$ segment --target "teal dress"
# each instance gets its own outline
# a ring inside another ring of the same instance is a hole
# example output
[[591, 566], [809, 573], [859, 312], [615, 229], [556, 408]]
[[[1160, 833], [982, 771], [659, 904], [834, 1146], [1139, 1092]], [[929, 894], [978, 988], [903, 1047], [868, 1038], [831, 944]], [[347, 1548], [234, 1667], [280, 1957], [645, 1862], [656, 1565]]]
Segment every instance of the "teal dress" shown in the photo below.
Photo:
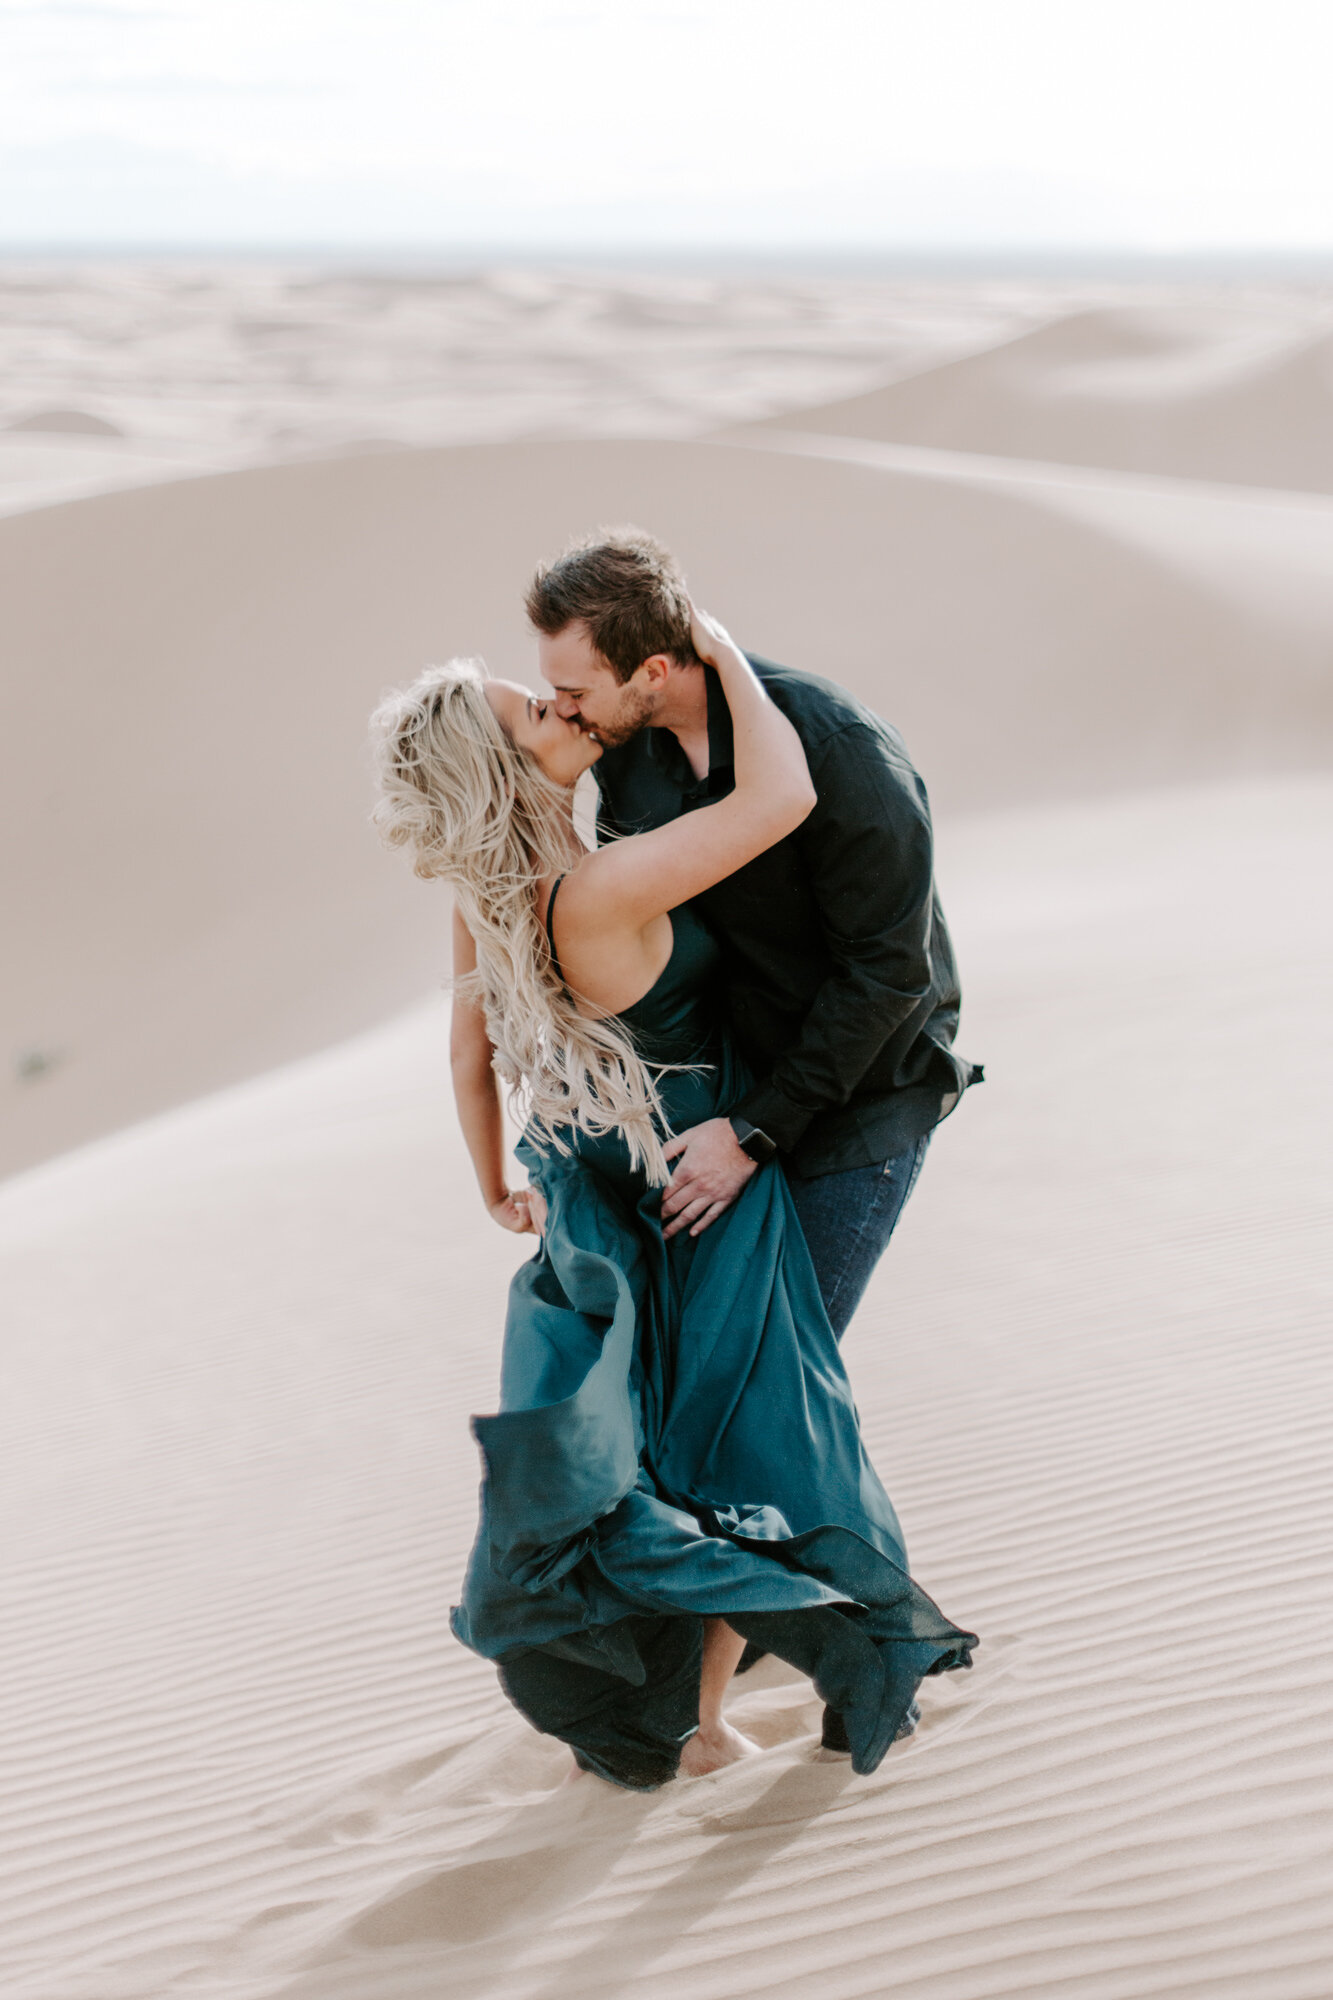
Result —
[[[976, 1636], [953, 1625], [910, 1576], [898, 1517], [863, 1449], [855, 1404], [780, 1166], [760, 1167], [730, 1209], [700, 1236], [663, 1237], [659, 1192], [633, 1170], [618, 1135], [591, 1138], [570, 1128], [568, 1158], [523, 1139], [518, 1152], [549, 1205], [545, 1238], [512, 1282], [504, 1340], [499, 1413], [472, 1420], [483, 1463], [480, 1525], [452, 1628], [464, 1644], [497, 1663], [505, 1693], [537, 1728], [570, 1743], [580, 1764], [625, 1787], [648, 1790], [669, 1779], [697, 1722], [702, 1618], [721, 1615], [746, 1638], [810, 1675], [824, 1702], [841, 1716], [856, 1771], [871, 1772], [914, 1715], [913, 1693], [924, 1676], [970, 1665]], [[688, 905], [674, 912], [672, 956], [651, 991], [619, 1017], [647, 1062], [662, 1066], [659, 1089], [670, 1126], [677, 1132], [728, 1111], [751, 1081], [721, 1027], [717, 1003], [718, 944]]]

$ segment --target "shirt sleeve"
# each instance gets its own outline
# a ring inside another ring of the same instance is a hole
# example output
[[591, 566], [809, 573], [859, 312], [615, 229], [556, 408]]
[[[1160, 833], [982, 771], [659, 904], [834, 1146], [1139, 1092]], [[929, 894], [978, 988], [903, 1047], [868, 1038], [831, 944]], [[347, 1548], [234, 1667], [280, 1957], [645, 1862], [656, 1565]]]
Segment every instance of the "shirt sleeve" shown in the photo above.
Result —
[[915, 771], [870, 729], [855, 724], [829, 740], [809, 761], [819, 800], [800, 833], [833, 967], [807, 1011], [799, 1036], [736, 1109], [738, 1114], [765, 1131], [784, 1152], [794, 1148], [817, 1113], [846, 1102], [886, 1042], [932, 991], [933, 838], [925, 789]]

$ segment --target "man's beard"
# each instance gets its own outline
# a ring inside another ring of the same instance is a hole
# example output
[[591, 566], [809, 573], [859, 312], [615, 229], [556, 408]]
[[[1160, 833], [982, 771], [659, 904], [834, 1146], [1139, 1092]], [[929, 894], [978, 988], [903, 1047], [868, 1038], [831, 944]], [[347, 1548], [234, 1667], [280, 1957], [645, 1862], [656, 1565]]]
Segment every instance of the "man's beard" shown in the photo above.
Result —
[[625, 686], [614, 718], [608, 724], [584, 725], [585, 729], [607, 748], [621, 747], [648, 726], [653, 706], [649, 698], [642, 691]]

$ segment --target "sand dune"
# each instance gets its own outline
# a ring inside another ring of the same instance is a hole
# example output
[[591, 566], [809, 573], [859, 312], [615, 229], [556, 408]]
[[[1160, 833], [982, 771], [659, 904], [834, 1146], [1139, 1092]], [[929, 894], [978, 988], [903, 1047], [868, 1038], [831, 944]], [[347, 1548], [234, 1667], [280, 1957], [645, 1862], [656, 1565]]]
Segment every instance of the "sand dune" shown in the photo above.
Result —
[[1331, 493], [1333, 489], [1333, 317], [1325, 304], [1226, 310], [1211, 304], [1089, 309], [1061, 317], [986, 349], [865, 393], [760, 421], [824, 433], [1182, 477]]
[[[560, 278], [385, 284], [254, 272], [239, 278], [90, 272], [68, 288], [0, 275], [0, 360], [17, 357], [0, 420], [82, 411], [124, 432], [6, 430], [0, 519], [0, 831], [7, 952], [0, 1006], [0, 1167], [29, 1167], [0, 1187], [6, 1695], [0, 1726], [0, 1987], [19, 2000], [879, 2000], [1325, 2000], [1333, 1989], [1327, 1403], [1333, 527], [1322, 309], [1298, 298], [1089, 298], [1038, 286], [888, 295]], [[532, 560], [592, 523], [643, 520], [680, 549], [698, 592], [753, 649], [842, 678], [900, 724], [932, 786], [944, 893], [965, 973], [964, 1045], [989, 1076], [947, 1126], [848, 1342], [858, 1401], [924, 1584], [984, 1637], [974, 1671], [924, 1688], [924, 1726], [868, 1781], [820, 1763], [810, 1687], [768, 1662], [731, 1699], [764, 1753], [744, 1766], [642, 1798], [563, 1778], [564, 1753], [523, 1726], [446, 1626], [476, 1514], [469, 1413], [493, 1405], [506, 1280], [525, 1247], [484, 1222], [448, 1100], [444, 891], [413, 883], [371, 837], [364, 719], [380, 688], [453, 651], [531, 671], [518, 595]], [[514, 439], [522, 427], [698, 428], [767, 410], [774, 421], [711, 439]], [[836, 409], [826, 395], [876, 367], [901, 382]], [[510, 441], [407, 448], [469, 421]], [[400, 387], [447, 327], [453, 368]]]
[[16, 424], [0, 432], [0, 516], [107, 493], [218, 470], [236, 461], [237, 455], [191, 445], [128, 440], [109, 434], [75, 430], [53, 431]]
[[1259, 769], [1304, 768], [1327, 757], [1333, 701], [1333, 504], [1107, 490], [1098, 515], [1087, 494], [805, 457], [756, 446], [602, 443], [474, 447], [310, 463], [120, 494], [0, 521], [0, 573], [16, 667], [5, 690], [0, 808], [14, 972], [4, 991], [5, 1165], [13, 1167], [366, 1026], [444, 976], [446, 954], [437, 910], [383, 860], [368, 829], [364, 718], [382, 687], [451, 652], [480, 652], [498, 669], [530, 675], [532, 650], [517, 601], [532, 558], [599, 518], [645, 520], [681, 550], [698, 588], [752, 647], [843, 679], [899, 722], [945, 810]]
[[270, 264], [134, 265], [111, 261], [71, 268], [0, 264], [0, 514], [184, 476], [363, 450], [544, 436], [682, 436], [822, 400], [979, 348], [1101, 294], [1099, 287], [854, 278], [487, 268], [434, 271], [323, 270]]
[[[772, 273], [509, 268], [323, 268], [269, 262], [138, 263], [104, 259], [76, 266], [0, 262], [0, 446], [7, 426], [21, 424], [30, 449], [23, 460], [0, 448], [0, 508], [17, 502], [25, 479], [31, 504], [112, 484], [138, 484], [154, 453], [175, 454], [198, 470], [283, 461], [364, 443], [431, 445], [538, 435], [681, 435], [840, 395], [994, 341], [1106, 292], [1085, 282], [1035, 284]], [[70, 475], [68, 440], [44, 424], [53, 411], [112, 426], [125, 444], [98, 462], [103, 485], [77, 485]]]
[[41, 1169], [0, 1191], [1, 1312], [12, 1333], [0, 1476], [24, 1526], [6, 1539], [11, 1609], [0, 1802], [5, 1990], [15, 2000], [271, 2000], [561, 2000], [907, 1995], [1320, 2000], [1332, 1959], [1327, 1571], [1327, 1154], [1321, 1096], [1333, 955], [1321, 894], [1333, 814], [1329, 785], [1289, 779], [980, 815], [947, 831], [941, 870], [969, 980], [967, 1045], [988, 1058], [988, 1084], [941, 1134], [901, 1234], [848, 1341], [857, 1394], [922, 1578], [984, 1635], [974, 1674], [925, 1687], [925, 1728], [866, 1782], [813, 1763], [818, 1723], [808, 1688], [772, 1671], [733, 1699], [765, 1750], [752, 1764], [645, 1798], [559, 1785], [562, 1754], [521, 1725], [445, 1626], [474, 1517], [476, 1467], [465, 1415], [492, 1403], [504, 1278], [523, 1246], [482, 1226], [449, 1112], [440, 1008]]
[[86, 411], [69, 409], [41, 409], [11, 420], [0, 428], [11, 432], [110, 437], [120, 437], [122, 433], [118, 426], [106, 419]]

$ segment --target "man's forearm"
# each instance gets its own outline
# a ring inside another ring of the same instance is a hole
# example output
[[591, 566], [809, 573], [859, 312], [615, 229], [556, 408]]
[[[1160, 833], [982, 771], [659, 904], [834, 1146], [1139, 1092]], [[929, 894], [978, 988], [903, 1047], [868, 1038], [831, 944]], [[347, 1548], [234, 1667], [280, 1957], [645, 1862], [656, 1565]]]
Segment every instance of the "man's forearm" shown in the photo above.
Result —
[[895, 980], [907, 975], [913, 982], [906, 990], [883, 977], [871, 980], [862, 973], [833, 975], [817, 992], [796, 1040], [734, 1108], [737, 1115], [765, 1131], [783, 1153], [792, 1151], [819, 1113], [846, 1104], [883, 1048], [930, 994], [929, 968], [923, 961], [893, 973]]

